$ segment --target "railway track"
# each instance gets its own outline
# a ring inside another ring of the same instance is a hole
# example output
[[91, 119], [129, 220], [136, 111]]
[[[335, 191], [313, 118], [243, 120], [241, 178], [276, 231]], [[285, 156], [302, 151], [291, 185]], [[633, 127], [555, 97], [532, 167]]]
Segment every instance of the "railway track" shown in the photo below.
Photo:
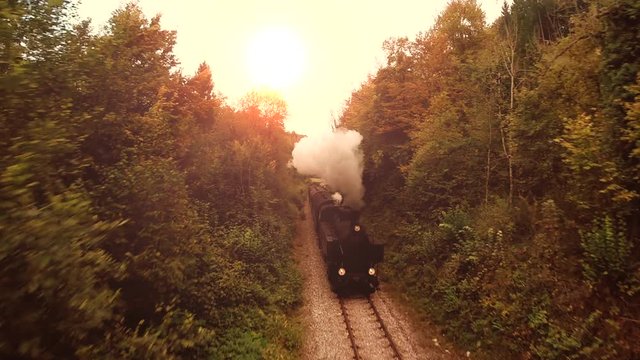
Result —
[[347, 328], [348, 335], [354, 355], [354, 359], [358, 360], [375, 359], [394, 359], [403, 360], [402, 356], [399, 351], [397, 346], [389, 332], [374, 303], [369, 296], [364, 297], [346, 298], [339, 298], [341, 311]]

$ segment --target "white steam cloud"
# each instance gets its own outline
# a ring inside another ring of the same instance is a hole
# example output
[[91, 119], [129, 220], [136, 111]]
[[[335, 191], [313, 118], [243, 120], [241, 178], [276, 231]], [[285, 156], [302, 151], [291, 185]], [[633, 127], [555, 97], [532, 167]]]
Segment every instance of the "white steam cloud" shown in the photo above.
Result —
[[319, 136], [302, 138], [295, 146], [292, 153], [292, 164], [300, 174], [320, 177], [335, 191], [339, 191], [344, 197], [344, 205], [350, 206], [356, 209], [361, 209], [364, 205], [364, 187], [362, 182], [363, 164], [363, 154], [359, 146], [363, 138], [357, 131], [339, 129], [332, 133], [326, 133]]

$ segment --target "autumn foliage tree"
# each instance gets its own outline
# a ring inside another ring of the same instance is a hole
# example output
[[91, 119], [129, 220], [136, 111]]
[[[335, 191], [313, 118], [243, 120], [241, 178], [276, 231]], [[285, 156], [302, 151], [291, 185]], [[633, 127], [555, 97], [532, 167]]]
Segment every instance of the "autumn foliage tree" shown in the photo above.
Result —
[[388, 40], [384, 45], [388, 63], [352, 94], [342, 114], [341, 125], [364, 133], [366, 208], [365, 217], [376, 234], [389, 240], [386, 275], [395, 282], [458, 343], [487, 358], [635, 358], [639, 355], [637, 326], [640, 283], [638, 222], [637, 111], [638, 48], [637, 27], [638, 4], [632, 1], [539, 1], [517, 0], [503, 6], [501, 17], [488, 26], [475, 0], [452, 0], [431, 29], [414, 37]]

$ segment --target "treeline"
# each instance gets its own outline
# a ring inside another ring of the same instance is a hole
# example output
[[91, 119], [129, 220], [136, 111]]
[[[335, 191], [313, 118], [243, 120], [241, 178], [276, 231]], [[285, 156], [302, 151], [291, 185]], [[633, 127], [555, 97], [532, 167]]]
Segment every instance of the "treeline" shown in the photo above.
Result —
[[366, 215], [373, 233], [390, 241], [386, 272], [389, 281], [400, 285], [419, 308], [442, 325], [447, 335], [480, 358], [495, 359], [634, 359], [640, 357], [640, 69], [640, 2], [634, 0], [556, 1], [515, 0], [503, 8], [502, 14], [492, 25], [486, 25], [483, 13], [474, 0], [452, 0], [431, 29], [410, 40], [401, 37], [384, 42], [388, 63], [351, 95], [341, 117], [342, 126], [356, 129], [364, 135], [366, 202]]
[[173, 51], [176, 33], [161, 29], [159, 16], [147, 20], [134, 4], [115, 11], [104, 30], [95, 35], [88, 22], [75, 21], [73, 1], [1, 0], [0, 5], [0, 359], [107, 358], [120, 359], [221, 358], [292, 358], [299, 341], [299, 331], [287, 313], [299, 300], [300, 280], [289, 259], [289, 243], [293, 237], [292, 219], [300, 202], [299, 182], [287, 165], [295, 139], [282, 128], [286, 107], [282, 101], [257, 94], [248, 95], [239, 109], [232, 109], [214, 92], [210, 68], [204, 63], [192, 77], [177, 71]]

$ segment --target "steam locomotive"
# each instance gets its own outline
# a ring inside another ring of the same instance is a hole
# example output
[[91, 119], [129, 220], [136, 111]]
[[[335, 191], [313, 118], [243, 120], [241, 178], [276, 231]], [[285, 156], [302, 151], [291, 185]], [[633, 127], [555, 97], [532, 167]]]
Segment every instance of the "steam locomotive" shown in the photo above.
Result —
[[327, 275], [333, 291], [339, 294], [353, 290], [357, 290], [372, 293], [377, 289], [379, 284], [376, 265], [383, 260], [383, 246], [372, 242], [364, 228], [359, 222], [359, 212], [348, 206], [343, 206], [340, 201], [334, 197], [332, 192], [324, 185], [313, 181], [308, 188], [312, 216], [319, 246], [327, 266]]

